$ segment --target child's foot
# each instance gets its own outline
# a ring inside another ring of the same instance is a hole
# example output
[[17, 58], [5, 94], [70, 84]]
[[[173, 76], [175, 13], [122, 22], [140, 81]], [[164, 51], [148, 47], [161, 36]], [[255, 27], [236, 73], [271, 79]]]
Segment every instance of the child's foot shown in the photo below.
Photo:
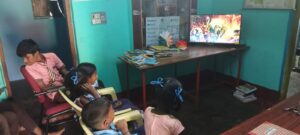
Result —
[[61, 135], [65, 130], [65, 128], [61, 129], [61, 130], [49, 133], [47, 134], [50, 135]]
[[118, 100], [119, 101], [115, 101], [113, 104], [113, 108], [117, 108], [121, 106], [122, 104], [122, 102]]

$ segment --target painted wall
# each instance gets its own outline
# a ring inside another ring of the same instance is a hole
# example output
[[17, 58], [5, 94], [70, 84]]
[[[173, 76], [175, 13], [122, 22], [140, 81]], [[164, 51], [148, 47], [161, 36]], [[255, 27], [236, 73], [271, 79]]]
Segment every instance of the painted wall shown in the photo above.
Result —
[[[129, 50], [133, 48], [131, 12], [131, 1], [103, 0], [72, 0], [73, 21], [75, 29], [76, 40], [80, 62], [91, 62], [96, 64], [100, 78], [104, 81], [107, 86], [113, 86], [118, 90], [123, 89], [124, 79], [124, 64], [121, 63], [118, 57], [123, 55], [125, 51]], [[241, 13], [243, 16], [241, 43], [247, 44], [250, 48], [244, 55], [241, 75], [242, 79], [274, 90], [279, 90], [281, 83], [285, 51], [287, 44], [288, 35], [291, 12], [286, 10], [242, 10], [244, 0], [238, 0], [225, 1], [219, 0], [198, 0], [198, 14], [205, 14]], [[236, 68], [237, 60], [235, 55], [223, 55], [217, 57], [217, 71], [225, 73], [229, 75], [236, 76], [237, 71]], [[148, 81], [158, 76], [172, 76], [174, 71], [172, 66], [166, 67], [151, 71], [147, 73]], [[106, 12], [107, 18], [107, 24], [95, 25], [91, 25], [91, 12]], [[188, 63], [183, 63], [178, 65], [179, 75], [188, 74], [194, 72], [195, 66], [193, 61]], [[131, 88], [140, 86], [140, 79], [138, 71], [131, 69], [129, 74], [131, 75], [130, 80]], [[202, 65], [202, 69], [213, 68], [213, 58], [209, 58], [201, 61]]]
[[[116, 90], [120, 90], [120, 78], [118, 72], [119, 70], [117, 65], [121, 62], [118, 59], [119, 56], [123, 55], [125, 51], [133, 49], [132, 25], [131, 20], [131, 2], [127, 0], [84, 0], [86, 1], [78, 0], [72, 0], [73, 23], [74, 27], [75, 35], [79, 58], [79, 62], [89, 62], [94, 63], [97, 67], [98, 74], [100, 79], [103, 80], [106, 86], [114, 86]], [[107, 22], [108, 23], [99, 25], [92, 25], [91, 20], [93, 12], [106, 12]]]
[[[76, 41], [79, 57], [79, 62], [93, 62], [97, 67], [99, 78], [104, 81], [105, 86], [113, 86], [118, 92], [126, 88], [125, 83], [125, 65], [117, 58], [123, 55], [127, 51], [133, 49], [133, 42], [131, 0], [126, 0], [122, 1], [116, 0], [73, 0], [72, 5], [73, 21]], [[166, 66], [157, 69], [148, 71], [146, 74], [147, 78], [147, 82], [159, 76], [174, 76], [174, 66]], [[140, 72], [130, 67], [129, 73], [130, 77], [130, 88], [134, 88], [141, 85]], [[95, 12], [105, 12], [107, 17], [107, 23], [99, 25], [92, 25], [91, 20], [91, 14]], [[183, 63], [178, 65], [178, 75], [181, 75], [191, 73], [195, 71], [196, 65], [193, 61], [189, 63]]]
[[[0, 60], [0, 88], [6, 87], [4, 76], [3, 71], [2, 64]], [[8, 97], [8, 95], [7, 91], [2, 91], [4, 92], [0, 92], [0, 102]]]
[[35, 40], [41, 47], [42, 51], [46, 52], [50, 51], [54, 52], [63, 60], [67, 67], [71, 67], [71, 57], [69, 47], [69, 43], [65, 18], [45, 19], [34, 19], [33, 15], [32, 10], [31, 0], [0, 0], [0, 36], [3, 42], [5, 56], [8, 70], [8, 74], [10, 81], [24, 79], [19, 71], [19, 68], [23, 63], [22, 59], [16, 56], [16, 48], [18, 43], [23, 39], [27, 38], [31, 38]]
[[[290, 19], [293, 14], [290, 10], [251, 10], [243, 9], [244, 0], [232, 0], [228, 1], [220, 0], [198, 0], [198, 14], [215, 14], [238, 13], [242, 14], [241, 42], [241, 43], [245, 44], [251, 48], [244, 54], [241, 76], [242, 79], [265, 87], [271, 89], [278, 91], [280, 89], [284, 62], [284, 58], [286, 53], [286, 48], [288, 44], [289, 35], [290, 29]], [[230, 69], [230, 67], [224, 66], [229, 64], [221, 64], [218, 61], [218, 70], [227, 74], [232, 75], [236, 75], [236, 68]], [[228, 63], [232, 65], [236, 65], [236, 60], [235, 56], [225, 56], [225, 58], [218, 58], [223, 63]], [[204, 3], [211, 3], [210, 6], [206, 6], [202, 5]]]

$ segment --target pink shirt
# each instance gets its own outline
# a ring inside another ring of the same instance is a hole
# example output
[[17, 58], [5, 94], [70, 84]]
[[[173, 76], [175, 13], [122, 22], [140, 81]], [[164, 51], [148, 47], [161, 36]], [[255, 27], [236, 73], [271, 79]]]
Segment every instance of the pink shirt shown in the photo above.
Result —
[[[42, 79], [43, 83], [47, 86], [50, 84], [51, 80], [51, 78], [48, 72], [48, 68], [50, 69], [55, 76], [55, 78], [54, 82], [51, 83], [51, 85], [56, 86], [62, 86], [64, 80], [60, 73], [58, 69], [64, 66], [64, 63], [53, 53], [43, 53], [42, 55], [45, 57], [46, 61], [45, 63], [37, 62], [31, 65], [26, 65], [26, 67], [25, 67], [28, 72], [35, 80]], [[54, 91], [53, 94], [48, 94], [49, 99], [53, 99], [55, 95]]]
[[152, 107], [147, 107], [144, 114], [144, 124], [146, 135], [177, 135], [181, 133], [184, 129], [183, 125], [181, 123], [178, 119], [170, 117], [169, 115], [158, 115], [151, 112], [151, 110], [154, 108]]

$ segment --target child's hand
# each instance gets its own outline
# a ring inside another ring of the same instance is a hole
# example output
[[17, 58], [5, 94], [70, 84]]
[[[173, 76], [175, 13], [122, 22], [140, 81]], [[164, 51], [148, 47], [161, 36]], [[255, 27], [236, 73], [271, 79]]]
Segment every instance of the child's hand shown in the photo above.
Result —
[[123, 119], [124, 120], [121, 120], [117, 121], [115, 125], [117, 129], [121, 131], [123, 135], [125, 135], [130, 134], [128, 128], [127, 122]]
[[93, 95], [95, 99], [96, 98], [100, 98], [100, 96], [96, 89], [90, 84], [86, 83], [80, 86], [82, 87], [82, 88]]
[[83, 84], [80, 86], [85, 90], [89, 92], [93, 91], [94, 90], [93, 86], [87, 83]]

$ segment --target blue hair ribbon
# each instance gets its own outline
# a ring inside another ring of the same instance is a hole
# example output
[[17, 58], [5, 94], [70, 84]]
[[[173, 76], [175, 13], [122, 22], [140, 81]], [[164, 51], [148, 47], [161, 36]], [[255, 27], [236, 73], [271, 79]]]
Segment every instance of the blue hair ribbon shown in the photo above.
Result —
[[77, 72], [74, 73], [76, 74], [70, 77], [72, 78], [70, 78], [73, 82], [74, 85], [77, 85], [79, 83], [78, 78]]
[[161, 85], [159, 86], [164, 87], [163, 84], [163, 78], [162, 77], [158, 77], [157, 80], [151, 81], [150, 84], [153, 85]]
[[182, 88], [178, 87], [180, 88], [175, 89], [175, 93], [177, 97], [178, 97], [181, 102], [183, 102], [183, 98], [181, 94], [182, 92]]

